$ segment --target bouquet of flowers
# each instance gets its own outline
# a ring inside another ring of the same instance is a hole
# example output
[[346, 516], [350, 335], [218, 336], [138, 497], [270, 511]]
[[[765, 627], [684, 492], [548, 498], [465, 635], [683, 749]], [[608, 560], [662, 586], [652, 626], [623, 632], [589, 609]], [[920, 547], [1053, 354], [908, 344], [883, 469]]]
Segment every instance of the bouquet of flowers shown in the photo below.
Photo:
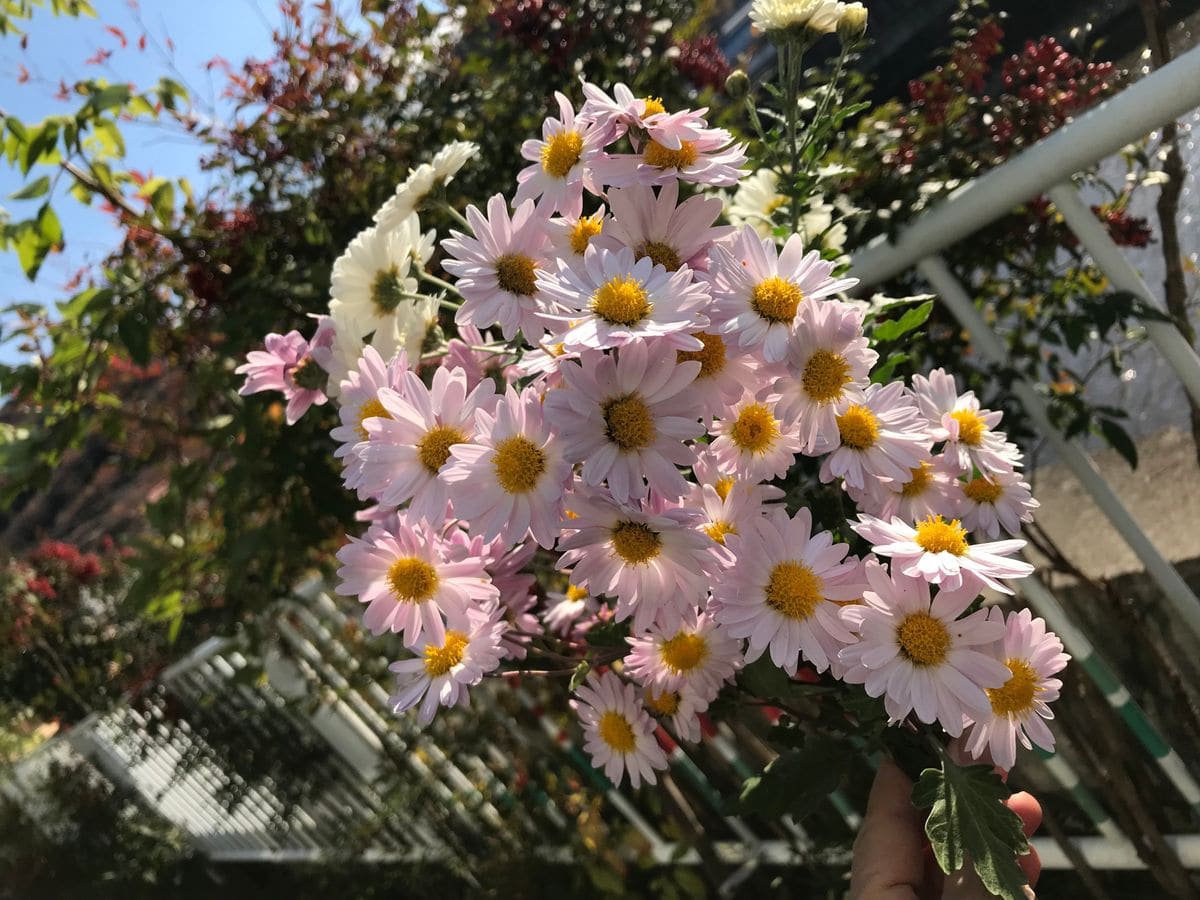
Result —
[[[1021, 473], [1021, 453], [998, 428], [1001, 420], [941, 369], [903, 381], [880, 363], [871, 335], [889, 309], [852, 300], [839, 253], [810, 249], [815, 236], [797, 234], [826, 135], [841, 122], [837, 73], [814, 102], [801, 94], [802, 54], [823, 32], [840, 34], [838, 71], [866, 28], [861, 3], [763, 1], [753, 11], [778, 52], [780, 85], [767, 85], [779, 108], [756, 107], [739, 72], [729, 91], [742, 94], [758, 138], [754, 153], [698, 110], [671, 110], [624, 87], [582, 83], [582, 106], [556, 92], [557, 111], [524, 146], [515, 188], [461, 214], [447, 202], [445, 187], [477, 149], [454, 143], [413, 171], [333, 267], [331, 304], [312, 335], [267, 335], [265, 350], [249, 353], [242, 392], [283, 391], [290, 423], [314, 404], [337, 403], [341, 424], [332, 431], [347, 487], [368, 503], [365, 532], [341, 549], [338, 592], [359, 599], [370, 631], [401, 635], [392, 706], [429, 724], [442, 707], [462, 706], [485, 677], [519, 672], [565, 676], [590, 758], [613, 782], [652, 783], [668, 761], [656, 734], [698, 740], [706, 710], [746, 666], [762, 659], [793, 678], [881, 698], [887, 721], [916, 733], [959, 736], [965, 752], [1009, 769], [1021, 744], [1054, 747], [1046, 721], [1067, 656], [1040, 618], [981, 604], [983, 589], [1011, 595], [1010, 582], [1032, 574], [1015, 536], [1037, 506]], [[749, 177], [751, 166], [769, 174], [792, 224], [729, 223], [727, 189]], [[446, 238], [421, 230], [420, 214], [437, 205], [462, 224]], [[446, 339], [440, 312], [453, 312], [454, 335]], [[445, 279], [428, 271], [437, 245]], [[824, 492], [837, 502], [816, 507], [807, 500]], [[955, 790], [947, 777], [933, 791]]]

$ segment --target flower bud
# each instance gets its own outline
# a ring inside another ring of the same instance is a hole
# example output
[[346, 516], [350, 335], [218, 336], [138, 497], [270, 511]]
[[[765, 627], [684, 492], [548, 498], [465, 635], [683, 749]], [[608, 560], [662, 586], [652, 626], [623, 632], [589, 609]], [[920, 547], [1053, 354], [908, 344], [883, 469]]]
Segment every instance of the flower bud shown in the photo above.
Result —
[[747, 96], [750, 90], [750, 80], [746, 72], [741, 69], [736, 69], [725, 79], [725, 92], [732, 100], [740, 100]]
[[847, 3], [839, 21], [837, 30], [839, 37], [843, 44], [853, 43], [860, 39], [866, 31], [868, 19], [868, 11], [861, 2]]

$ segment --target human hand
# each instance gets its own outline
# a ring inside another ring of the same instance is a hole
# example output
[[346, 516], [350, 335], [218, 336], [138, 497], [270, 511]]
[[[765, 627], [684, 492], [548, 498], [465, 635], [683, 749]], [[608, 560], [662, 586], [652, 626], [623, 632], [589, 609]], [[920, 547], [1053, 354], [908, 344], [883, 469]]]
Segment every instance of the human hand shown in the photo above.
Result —
[[[854, 845], [849, 900], [988, 900], [991, 896], [969, 868], [945, 877], [937, 865], [924, 835], [924, 816], [911, 802], [913, 783], [891, 760], [885, 760], [878, 772], [869, 797], [867, 812]], [[1042, 816], [1040, 804], [1030, 793], [1020, 792], [1009, 798], [1005, 804], [1021, 818], [1026, 836], [1031, 835], [1040, 824]], [[1036, 850], [1017, 859], [1029, 882], [1027, 897], [1034, 898], [1033, 887], [1042, 869]]]

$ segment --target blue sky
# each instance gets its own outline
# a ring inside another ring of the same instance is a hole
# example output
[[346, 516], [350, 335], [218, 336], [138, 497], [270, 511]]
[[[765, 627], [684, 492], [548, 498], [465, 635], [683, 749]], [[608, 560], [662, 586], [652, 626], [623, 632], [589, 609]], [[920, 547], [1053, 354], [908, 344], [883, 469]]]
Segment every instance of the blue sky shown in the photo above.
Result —
[[[279, 19], [275, 0], [143, 0], [136, 12], [126, 0], [93, 0], [100, 18], [71, 20], [40, 11], [24, 27], [28, 37], [25, 50], [14, 35], [0, 39], [0, 108], [28, 123], [72, 110], [79, 100], [75, 95], [65, 102], [53, 99], [61, 79], [69, 85], [81, 79], [98, 78], [131, 83], [138, 88], [150, 87], [167, 74], [188, 86], [198, 111], [219, 116], [229, 111], [219, 98], [225, 82], [220, 70], [207, 71], [206, 63], [218, 54], [236, 66], [249, 57], [264, 58], [272, 53], [271, 33]], [[79, 268], [103, 258], [116, 244], [119, 233], [105, 213], [84, 207], [68, 195], [64, 181], [53, 199], [67, 242], [63, 252], [47, 258], [35, 284], [26, 279], [14, 254], [0, 254], [0, 306], [27, 299], [47, 303], [65, 296], [63, 286]], [[200, 144], [164, 127], [125, 127], [128, 166], [163, 176], [189, 178], [201, 196], [210, 179], [199, 170]], [[19, 172], [0, 164], [0, 204], [17, 220], [28, 217], [44, 199], [24, 203], [7, 199], [23, 183]], [[85, 63], [101, 48], [114, 52], [103, 64]], [[119, 37], [105, 30], [107, 24], [121, 29], [129, 44], [121, 50]], [[0, 360], [14, 360], [12, 347], [1, 347]], [[148, 34], [146, 51], [138, 51], [137, 41], [143, 33]], [[28, 83], [17, 83], [22, 65], [30, 76]], [[175, 45], [171, 51], [165, 42], [168, 35]]]

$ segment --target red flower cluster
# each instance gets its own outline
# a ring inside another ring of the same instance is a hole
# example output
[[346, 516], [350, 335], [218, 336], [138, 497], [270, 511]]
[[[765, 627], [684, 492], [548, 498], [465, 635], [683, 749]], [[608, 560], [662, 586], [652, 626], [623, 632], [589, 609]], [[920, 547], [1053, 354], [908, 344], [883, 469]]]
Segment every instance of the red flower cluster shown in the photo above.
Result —
[[29, 554], [29, 561], [39, 568], [61, 567], [69, 577], [83, 584], [89, 584], [99, 578], [102, 572], [101, 559], [95, 553], [83, 553], [75, 545], [57, 541], [45, 541]]
[[694, 85], [699, 88], [710, 87], [714, 89], [721, 88], [731, 71], [727, 58], [720, 49], [716, 35], [710, 34], [695, 40], [685, 40], [677, 43], [678, 54], [673, 61], [675, 68]]

